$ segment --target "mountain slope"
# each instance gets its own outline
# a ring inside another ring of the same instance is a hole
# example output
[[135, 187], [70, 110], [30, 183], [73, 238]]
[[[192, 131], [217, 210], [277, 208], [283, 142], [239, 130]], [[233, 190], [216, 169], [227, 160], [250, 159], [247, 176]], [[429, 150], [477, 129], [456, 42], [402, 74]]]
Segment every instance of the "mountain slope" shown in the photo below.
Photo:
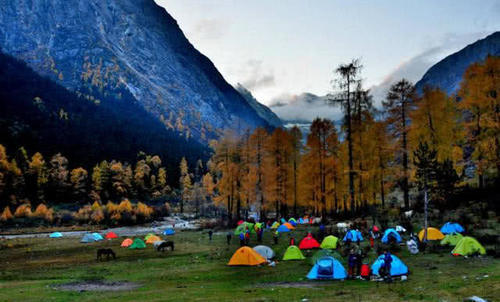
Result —
[[247, 102], [255, 111], [256, 113], [270, 125], [274, 127], [282, 127], [282, 122], [278, 116], [270, 109], [256, 100], [248, 89], [247, 89], [242, 85], [238, 83], [236, 89], [243, 97]]
[[467, 46], [461, 50], [445, 58], [431, 67], [424, 75], [422, 79], [416, 83], [417, 91], [421, 92], [424, 86], [429, 85], [440, 88], [450, 94], [454, 93], [459, 89], [463, 74], [470, 64], [484, 60], [489, 55], [493, 55], [500, 56], [500, 32], [496, 32], [483, 39], [477, 41]]
[[22, 0], [16, 1], [0, 0], [0, 46], [2, 51], [24, 61], [37, 72], [72, 90], [106, 94], [116, 89], [124, 89], [131, 93], [145, 109], [166, 126], [203, 141], [215, 136], [220, 130], [237, 124], [243, 127], [269, 126], [231, 85], [227, 83], [209, 59], [197, 51], [188, 41], [173, 18], [152, 0]]

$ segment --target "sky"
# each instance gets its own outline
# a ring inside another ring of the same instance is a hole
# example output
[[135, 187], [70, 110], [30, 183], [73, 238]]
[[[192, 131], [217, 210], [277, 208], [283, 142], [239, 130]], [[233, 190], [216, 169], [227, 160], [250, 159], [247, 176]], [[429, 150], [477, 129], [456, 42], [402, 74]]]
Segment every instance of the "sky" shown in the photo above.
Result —
[[500, 0], [439, 0], [400, 1], [396, 0], [375, 1], [309, 0], [154, 0], [174, 17], [189, 40], [199, 51], [209, 57], [227, 81], [231, 84], [241, 83], [250, 90], [259, 101], [267, 105], [294, 99], [297, 95], [306, 92], [322, 96], [332, 91], [331, 82], [334, 77], [333, 71], [339, 64], [348, 62], [355, 58], [360, 58], [363, 66], [362, 76], [366, 87], [372, 88], [377, 104], [390, 83], [404, 77], [414, 82], [418, 81], [428, 68], [446, 56], [500, 29]]

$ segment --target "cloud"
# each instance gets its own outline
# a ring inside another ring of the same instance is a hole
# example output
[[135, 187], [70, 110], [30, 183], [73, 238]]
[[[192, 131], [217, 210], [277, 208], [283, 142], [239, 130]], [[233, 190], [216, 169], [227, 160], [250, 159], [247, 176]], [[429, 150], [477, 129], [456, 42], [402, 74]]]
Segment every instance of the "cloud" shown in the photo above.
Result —
[[328, 104], [326, 96], [319, 96], [309, 93], [303, 93], [299, 95], [286, 94], [273, 98], [269, 106], [282, 120], [290, 122], [289, 121], [307, 123], [318, 117], [323, 118], [327, 118], [336, 121], [342, 118], [341, 108], [332, 106]]
[[198, 38], [210, 40], [213, 39], [218, 39], [224, 36], [226, 32], [228, 24], [222, 20], [218, 19], [200, 19], [194, 26], [191, 32], [194, 35]]
[[275, 77], [272, 71], [268, 70], [264, 70], [263, 66], [263, 62], [259, 60], [249, 60], [243, 68], [240, 74], [245, 74], [247, 75], [245, 79], [241, 81], [243, 86], [252, 91], [259, 90], [257, 89], [267, 88], [275, 85]]

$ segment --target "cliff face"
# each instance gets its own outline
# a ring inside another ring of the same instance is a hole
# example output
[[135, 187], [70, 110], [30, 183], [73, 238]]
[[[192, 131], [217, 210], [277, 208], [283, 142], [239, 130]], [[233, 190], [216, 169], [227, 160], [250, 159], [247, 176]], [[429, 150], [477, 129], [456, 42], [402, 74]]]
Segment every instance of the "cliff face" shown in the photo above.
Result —
[[449, 56], [432, 66], [424, 75], [422, 79], [418, 82], [416, 84], [417, 91], [422, 91], [423, 87], [427, 85], [440, 88], [450, 94], [454, 93], [459, 89], [463, 74], [470, 64], [484, 60], [489, 55], [500, 56], [500, 32], [496, 32], [483, 39], [477, 41], [467, 46], [461, 50]]
[[204, 141], [214, 136], [222, 129], [236, 126], [243, 127], [270, 126], [222, 76], [209, 59], [196, 50], [188, 41], [174, 19], [162, 8], [155, 4], [153, 0], [0, 0], [0, 47], [2, 51], [24, 61], [39, 74], [47, 76], [70, 90], [90, 94], [95, 91], [105, 95], [121, 89], [129, 91], [146, 110], [167, 127], [180, 132], [185, 136]]
[[274, 127], [281, 127], [283, 124], [279, 117], [270, 109], [264, 105], [257, 101], [250, 91], [240, 84], [237, 84], [236, 89], [259, 116], [263, 119], [269, 124]]

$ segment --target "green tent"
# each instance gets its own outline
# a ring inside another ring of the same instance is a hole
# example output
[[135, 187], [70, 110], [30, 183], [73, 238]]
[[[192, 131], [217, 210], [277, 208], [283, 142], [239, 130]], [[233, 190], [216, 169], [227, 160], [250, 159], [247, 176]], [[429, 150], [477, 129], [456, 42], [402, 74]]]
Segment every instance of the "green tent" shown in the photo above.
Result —
[[468, 256], [469, 255], [475, 254], [477, 253], [482, 255], [486, 254], [485, 248], [474, 238], [472, 237], [465, 236], [459, 241], [451, 253], [454, 255]]
[[456, 246], [457, 244], [464, 236], [459, 233], [453, 233], [455, 234], [450, 234], [446, 235], [444, 239], [442, 239], [440, 243], [441, 245], [445, 245]]
[[276, 221], [272, 224], [271, 229], [277, 229], [280, 225], [280, 223], [279, 223]]
[[320, 248], [325, 249], [336, 249], [337, 247], [338, 238], [332, 235], [328, 235], [330, 236], [325, 237], [322, 242], [320, 246]]
[[246, 226], [247, 228], [246, 222], [243, 222], [243, 223], [236, 227], [235, 232], [234, 230], [234, 235], [239, 235], [240, 233], [244, 233], [246, 230]]
[[298, 247], [294, 245], [292, 245], [288, 247], [283, 257], [284, 262], [285, 261], [290, 260], [302, 260], [306, 259]]
[[254, 229], [257, 228], [264, 229], [264, 224], [262, 223], [255, 223]]
[[336, 251], [334, 251], [326, 249], [321, 249], [323, 250], [318, 250], [310, 259], [310, 263], [313, 265], [320, 259], [324, 257], [333, 257], [337, 259], [337, 260], [341, 260], [342, 258], [342, 256]]
[[155, 236], [154, 234], [150, 233], [146, 235], [144, 239], [144, 240], [148, 241], [147, 240], [150, 238], [148, 237]]
[[247, 226], [251, 234], [252, 233], [256, 233], [255, 230], [254, 225], [256, 224], [252, 223], [246, 222], [246, 226]]
[[294, 218], [290, 218], [288, 222], [292, 222], [297, 223], [296, 219]]
[[145, 245], [144, 241], [139, 238], [135, 238], [132, 244], [132, 245], [129, 246], [129, 249], [142, 249], [146, 248], [146, 243]]

